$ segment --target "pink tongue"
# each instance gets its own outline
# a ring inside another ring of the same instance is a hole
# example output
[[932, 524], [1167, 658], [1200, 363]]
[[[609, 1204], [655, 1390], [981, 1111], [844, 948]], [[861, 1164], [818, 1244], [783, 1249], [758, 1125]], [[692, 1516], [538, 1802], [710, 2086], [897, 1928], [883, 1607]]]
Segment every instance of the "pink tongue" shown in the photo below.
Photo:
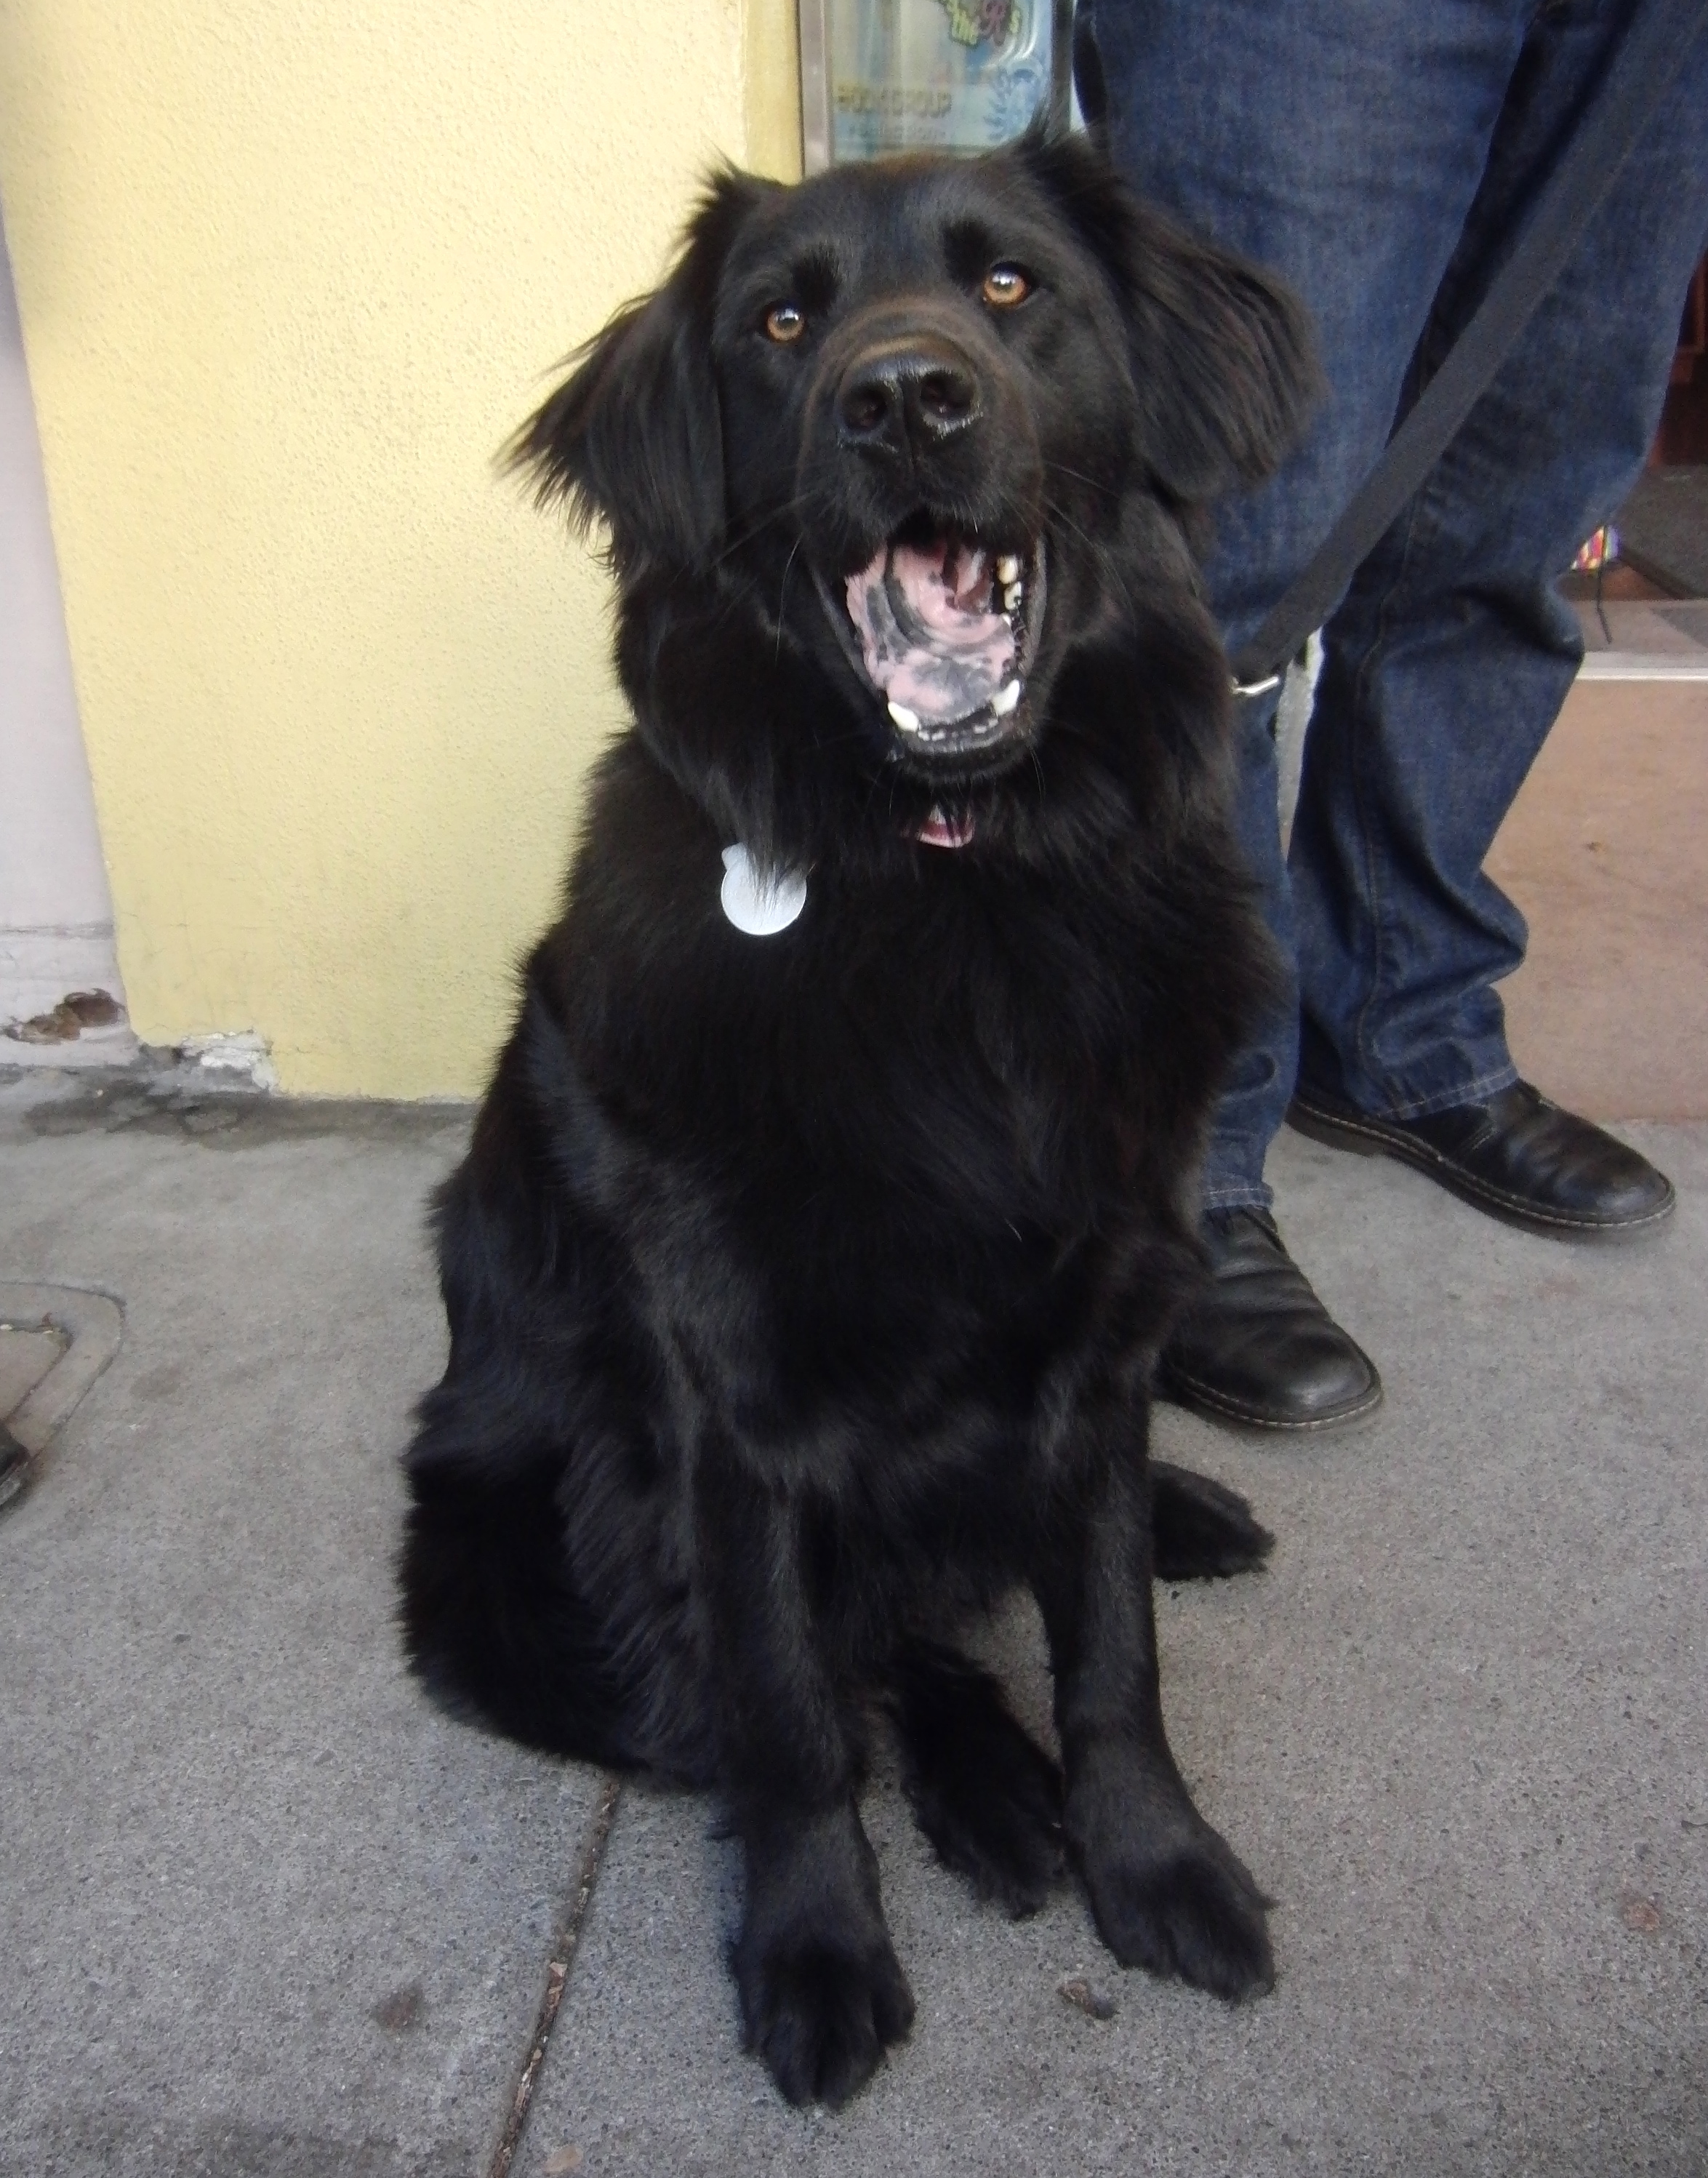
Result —
[[985, 608], [990, 589], [988, 562], [983, 550], [957, 544], [941, 535], [922, 547], [904, 543], [882, 547], [868, 566], [846, 579], [848, 611], [861, 638], [865, 668], [877, 688], [929, 724], [948, 724], [968, 716], [989, 703], [1012, 675], [1015, 643], [1006, 618]]

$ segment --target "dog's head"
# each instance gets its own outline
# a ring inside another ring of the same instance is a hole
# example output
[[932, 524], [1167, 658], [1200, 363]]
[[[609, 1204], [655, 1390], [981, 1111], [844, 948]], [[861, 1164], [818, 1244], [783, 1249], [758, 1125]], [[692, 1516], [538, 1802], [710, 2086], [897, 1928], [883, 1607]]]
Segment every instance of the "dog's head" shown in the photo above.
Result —
[[[1147, 618], [1135, 588], [1183, 597], [1191, 583], [1178, 516], [1273, 469], [1295, 435], [1315, 381], [1301, 311], [1267, 276], [1186, 235], [1136, 201], [1088, 145], [1031, 140], [982, 159], [912, 158], [839, 170], [791, 189], [730, 173], [713, 182], [665, 285], [612, 321], [517, 440], [515, 457], [588, 522], [603, 518], [622, 588], [624, 674], [643, 730], [691, 785], [710, 768], [775, 785], [803, 757], [909, 781], [928, 798], [971, 791], [1007, 772], [1045, 736], [1077, 652]], [[671, 678], [671, 637], [693, 623], [693, 672]]]

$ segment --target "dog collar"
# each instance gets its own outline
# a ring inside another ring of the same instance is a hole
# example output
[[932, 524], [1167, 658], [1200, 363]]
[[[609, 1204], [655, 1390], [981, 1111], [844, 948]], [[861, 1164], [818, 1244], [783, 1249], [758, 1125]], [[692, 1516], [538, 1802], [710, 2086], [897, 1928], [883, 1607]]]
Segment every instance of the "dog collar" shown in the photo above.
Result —
[[744, 844], [738, 842], [721, 851], [725, 873], [719, 894], [723, 911], [730, 923], [745, 934], [763, 938], [780, 932], [799, 917], [807, 896], [805, 873], [786, 868], [769, 883], [763, 881]]
[[[744, 844], [738, 842], [721, 851], [725, 873], [719, 894], [723, 913], [733, 927], [746, 934], [762, 938], [777, 933], [797, 921], [805, 906], [807, 888], [805, 873], [785, 868], [769, 884], [763, 881]], [[936, 807], [916, 835], [920, 843], [953, 851], [968, 845], [975, 834], [972, 818], [952, 820]]]

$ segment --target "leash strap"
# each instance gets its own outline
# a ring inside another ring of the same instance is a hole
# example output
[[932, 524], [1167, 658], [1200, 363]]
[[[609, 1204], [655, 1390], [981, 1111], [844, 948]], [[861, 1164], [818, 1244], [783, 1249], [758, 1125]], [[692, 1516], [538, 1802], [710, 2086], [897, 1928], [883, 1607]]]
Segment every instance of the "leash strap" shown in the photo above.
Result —
[[1708, 0], [1641, 0], [1558, 165], [1538, 195], [1518, 243], [1475, 315], [1324, 542], [1230, 662], [1236, 692], [1249, 697], [1274, 687], [1300, 645], [1338, 606], [1360, 566], [1443, 452], [1563, 268], [1572, 250], [1661, 103], [1692, 41], [1708, 22]]

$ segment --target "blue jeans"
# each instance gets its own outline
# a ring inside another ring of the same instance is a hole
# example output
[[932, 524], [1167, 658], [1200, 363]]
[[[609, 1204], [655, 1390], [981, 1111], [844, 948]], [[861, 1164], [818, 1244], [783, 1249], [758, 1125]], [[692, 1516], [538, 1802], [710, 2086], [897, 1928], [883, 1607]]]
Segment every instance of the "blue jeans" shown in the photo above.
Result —
[[[1583, 539], [1615, 512], [1640, 469], [1657, 424], [1689, 277], [1708, 237], [1708, 37], [1700, 39], [1549, 297], [1452, 445], [1364, 566], [1329, 622], [1289, 853], [1279, 845], [1273, 697], [1239, 705], [1240, 829], [1293, 982], [1240, 1061], [1218, 1111], [1206, 1172], [1207, 1205], [1267, 1204], [1263, 1160], [1296, 1085], [1368, 1112], [1409, 1118], [1479, 1099], [1515, 1080], [1494, 984], [1523, 958], [1525, 920], [1482, 871], [1483, 858], [1562, 704], [1583, 654], [1576, 621], [1554, 588]], [[1139, 190], [1229, 246], [1280, 271], [1313, 310], [1330, 389], [1306, 442], [1269, 485], [1222, 509], [1206, 578], [1229, 647], [1248, 636], [1330, 527], [1481, 299], [1632, 7], [1627, 0], [1081, 0], [1080, 19], [1101, 68], [1111, 150]]]

